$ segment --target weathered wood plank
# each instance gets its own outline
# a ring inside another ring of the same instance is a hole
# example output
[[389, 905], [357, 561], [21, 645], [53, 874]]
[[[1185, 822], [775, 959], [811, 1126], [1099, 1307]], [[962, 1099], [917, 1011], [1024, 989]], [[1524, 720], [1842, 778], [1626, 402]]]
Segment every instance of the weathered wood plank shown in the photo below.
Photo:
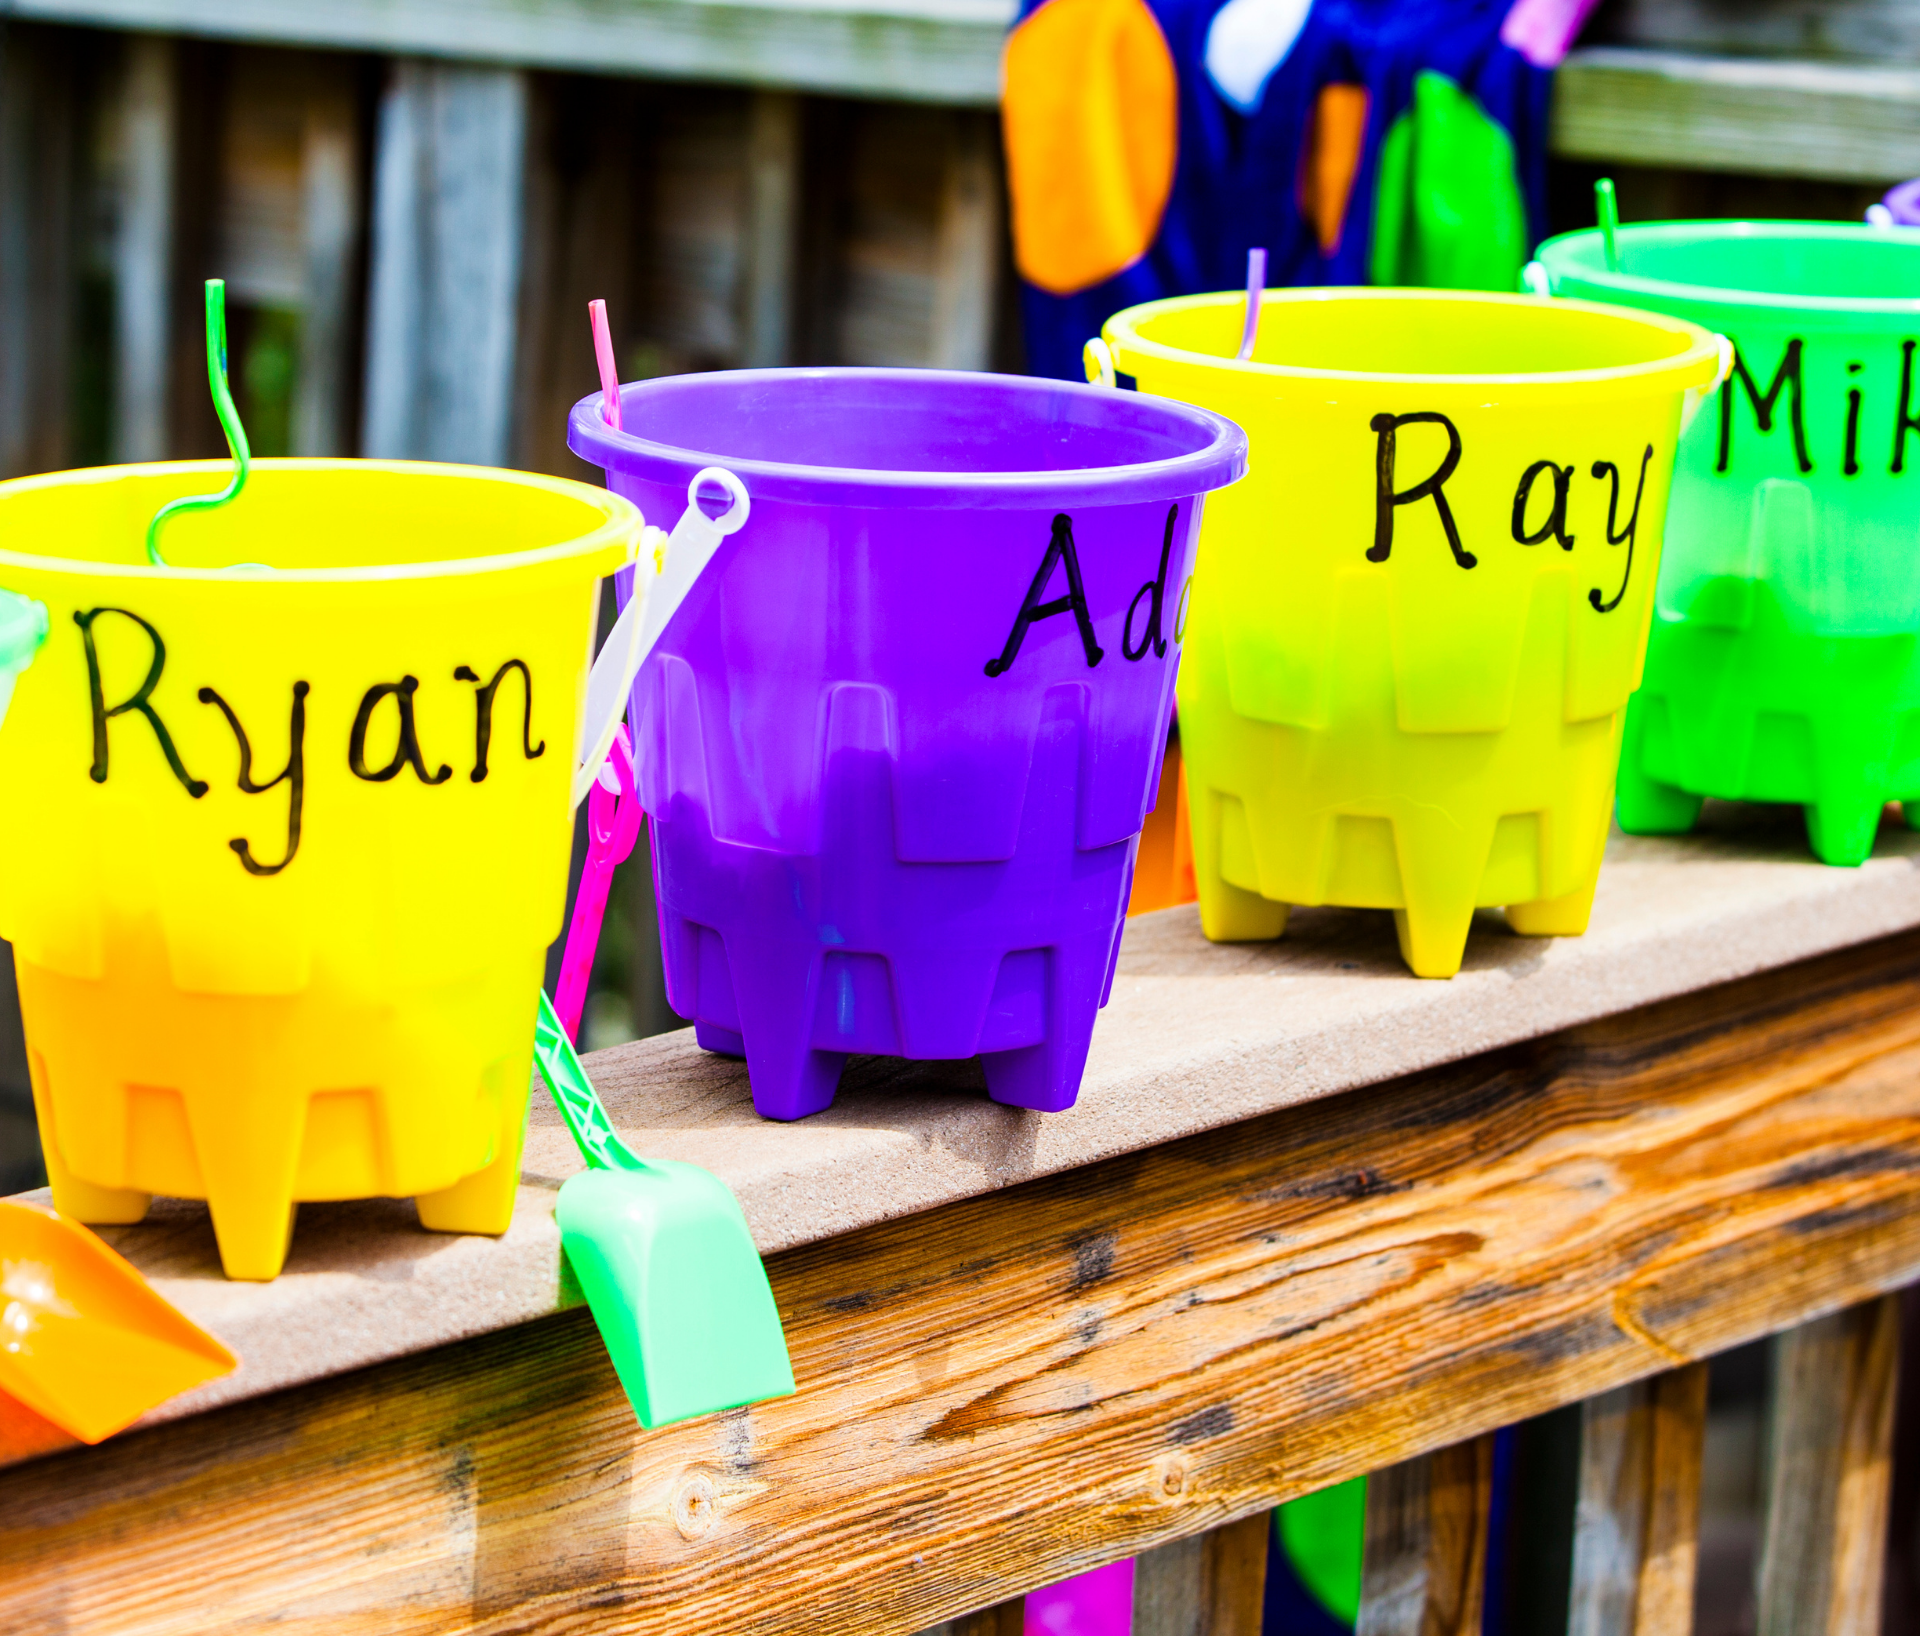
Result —
[[1481, 1626], [1493, 1467], [1493, 1438], [1490, 1433], [1404, 1461], [1368, 1477], [1361, 1599], [1355, 1636], [1477, 1636]]
[[677, 79], [711, 80], [918, 101], [991, 105], [998, 100], [1000, 47], [1014, 11], [1012, 0], [828, 0], [806, 7], [772, 0], [594, 0], [326, 0], [325, 4], [293, 7], [278, 0], [10, 0], [15, 15], [101, 26]]
[[1728, 52], [1779, 56], [1852, 58], [1872, 62], [1920, 62], [1920, 12], [1907, 0], [1743, 0], [1736, 6], [1721, 0], [1620, 0], [1600, 17], [1595, 33], [1606, 40], [1692, 52]]
[[370, 456], [498, 465], [508, 462], [520, 280], [528, 103], [527, 77], [521, 72], [409, 61], [396, 64], [380, 110], [375, 167], [372, 262], [365, 376], [363, 451]]
[[174, 41], [154, 35], [135, 35], [126, 39], [114, 128], [116, 215], [113, 252], [114, 308], [113, 459], [123, 462], [155, 461], [167, 457], [171, 298], [174, 263], [174, 223], [177, 92]]
[[992, 120], [980, 115], [956, 112], [953, 118], [942, 188], [933, 274], [934, 286], [929, 364], [941, 368], [983, 370], [990, 364], [1002, 261], [1000, 163]]
[[1775, 1339], [1767, 1508], [1759, 1576], [1759, 1636], [1878, 1636], [1886, 1551], [1895, 1387], [1898, 1373], [1899, 1311], [1896, 1297], [1885, 1296], [1799, 1326]]
[[765, 90], [754, 93], [749, 110], [744, 268], [742, 283], [742, 365], [752, 368], [776, 367], [792, 361], [797, 242], [801, 206], [803, 109], [800, 99], [791, 93]]
[[1132, 1636], [1261, 1636], [1271, 1513], [1261, 1511], [1219, 1528], [1162, 1545], [1140, 1556], [1135, 1566]]
[[80, 108], [75, 41], [54, 31], [18, 26], [0, 14], [0, 477], [56, 469], [71, 463], [71, 409]]
[[1580, 1489], [1576, 1518], [1569, 1636], [1688, 1636], [1692, 1629], [1701, 1472], [1708, 1383], [1707, 1365], [1694, 1363], [1593, 1397], [1584, 1405]]
[[292, 453], [303, 456], [333, 456], [350, 454], [352, 356], [362, 217], [359, 107], [351, 79], [339, 73], [312, 87], [304, 109], [301, 165], [303, 278], [299, 367], [292, 427]]
[[578, 1311], [0, 1472], [0, 1629], [60, 1617], [65, 1636], [128, 1632], [562, 1631], [906, 1632], [1235, 1519], [1915, 1280], [1920, 1259], [1920, 935], [1912, 934], [794, 1250], [769, 1263], [802, 1389], [793, 1399], [640, 1434], [585, 1314]]
[[1551, 145], [1560, 157], [1773, 175], [1888, 182], [1920, 173], [1920, 69], [1726, 57], [1705, 57], [1600, 46], [1571, 53], [1556, 78]]
[[1024, 1598], [1016, 1598], [1007, 1602], [928, 1628], [920, 1636], [1024, 1636]]

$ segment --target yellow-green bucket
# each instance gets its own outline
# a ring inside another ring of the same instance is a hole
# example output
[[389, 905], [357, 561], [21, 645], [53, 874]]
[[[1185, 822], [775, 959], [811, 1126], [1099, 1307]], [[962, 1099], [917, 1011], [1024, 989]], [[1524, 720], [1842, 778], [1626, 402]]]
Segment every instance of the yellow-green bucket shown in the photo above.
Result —
[[1177, 690], [1203, 929], [1216, 941], [1276, 938], [1293, 903], [1393, 909], [1406, 964], [1421, 977], [1456, 973], [1476, 906], [1501, 906], [1521, 934], [1577, 934], [1586, 928], [1608, 821], [1624, 704], [1640, 678], [1677, 433], [1724, 371], [1724, 342], [1682, 320], [1577, 302], [1447, 291], [1314, 289], [1267, 292], [1251, 360], [1236, 361], [1245, 298], [1216, 293], [1131, 307], [1104, 326], [1116, 370], [1139, 387], [1228, 414], [1250, 435], [1250, 476], [1208, 500], [1191, 588], [1180, 597], [1186, 644]]
[[424, 1226], [452, 1231], [503, 1232], [512, 1213], [543, 953], [561, 928], [571, 832], [570, 787], [602, 578], [630, 559], [642, 525], [631, 503], [578, 483], [480, 469], [345, 461], [260, 461], [234, 504], [169, 524], [167, 568], [147, 566], [144, 527], [163, 501], [221, 486], [225, 464], [106, 468], [0, 483], [0, 585], [46, 604], [52, 630], [0, 729], [0, 933], [13, 943], [44, 1153], [57, 1209], [89, 1224], [140, 1220], [153, 1193], [206, 1199], [229, 1275], [272, 1278], [284, 1262], [297, 1201], [413, 1196]]

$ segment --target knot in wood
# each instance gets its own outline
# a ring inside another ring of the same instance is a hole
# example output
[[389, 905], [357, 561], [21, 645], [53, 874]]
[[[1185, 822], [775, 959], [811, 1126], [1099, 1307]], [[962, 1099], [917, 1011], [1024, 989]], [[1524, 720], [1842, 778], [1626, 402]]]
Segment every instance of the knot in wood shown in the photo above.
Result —
[[1185, 1491], [1188, 1473], [1188, 1460], [1184, 1455], [1174, 1454], [1161, 1457], [1151, 1468], [1150, 1490], [1155, 1498], [1165, 1501], [1178, 1500]]
[[696, 1541], [708, 1533], [718, 1519], [717, 1490], [712, 1478], [703, 1471], [684, 1474], [676, 1485], [671, 1500], [671, 1509], [674, 1525], [687, 1541]]

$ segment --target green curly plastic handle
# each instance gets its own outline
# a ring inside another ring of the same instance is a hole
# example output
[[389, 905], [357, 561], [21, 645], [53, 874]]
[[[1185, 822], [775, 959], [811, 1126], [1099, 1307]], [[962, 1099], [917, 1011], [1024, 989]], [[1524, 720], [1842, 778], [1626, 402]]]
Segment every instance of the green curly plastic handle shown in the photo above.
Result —
[[236, 469], [227, 487], [217, 493], [176, 498], [163, 505], [150, 521], [146, 535], [146, 554], [153, 566], [168, 566], [159, 552], [158, 537], [162, 523], [178, 513], [216, 508], [235, 499], [246, 485], [250, 464], [250, 447], [230, 391], [223, 279], [208, 279], [205, 284], [206, 348], [209, 389]]
[[582, 1155], [591, 1169], [641, 1171], [652, 1169], [620, 1140], [544, 990], [539, 993], [534, 1053], [537, 1066]]

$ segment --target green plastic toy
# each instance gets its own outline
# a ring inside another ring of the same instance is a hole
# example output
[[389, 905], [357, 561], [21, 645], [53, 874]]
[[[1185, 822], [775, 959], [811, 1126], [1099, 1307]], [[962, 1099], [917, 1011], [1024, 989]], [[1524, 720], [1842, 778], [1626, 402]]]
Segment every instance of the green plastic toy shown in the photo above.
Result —
[[1730, 337], [1736, 349], [1731, 375], [1680, 441], [1643, 683], [1628, 706], [1616, 814], [1630, 834], [1681, 833], [1693, 827], [1705, 797], [1801, 804], [1813, 852], [1830, 865], [1857, 865], [1870, 854], [1885, 802], [1903, 801], [1909, 825], [1920, 827], [1920, 399], [1914, 363], [1920, 332], [1920, 230], [1809, 222], [1665, 222], [1617, 227], [1614, 262], [1601, 229], [1563, 235], [1539, 247], [1550, 293], [1643, 308], [1691, 320]]
[[780, 1320], [762, 1262], [736, 1199], [717, 1177], [696, 1165], [639, 1158], [619, 1139], [545, 993], [541, 992], [535, 1039], [535, 1061], [589, 1169], [563, 1184], [556, 1209], [563, 1245], [635, 1413], [647, 1429], [795, 1392], [795, 1384]]

